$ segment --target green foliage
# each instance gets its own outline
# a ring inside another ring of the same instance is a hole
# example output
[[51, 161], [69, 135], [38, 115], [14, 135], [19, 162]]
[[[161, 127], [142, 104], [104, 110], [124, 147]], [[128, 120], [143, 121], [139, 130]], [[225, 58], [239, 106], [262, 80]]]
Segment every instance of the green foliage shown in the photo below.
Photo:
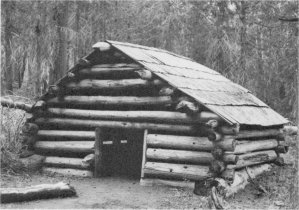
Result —
[[[298, 3], [294, 1], [244, 1], [196, 1], [176, 0], [154, 1], [120, 1], [83, 1], [69, 2], [68, 11], [68, 26], [61, 29], [67, 36], [68, 67], [70, 67], [81, 57], [87, 54], [94, 43], [106, 39], [129, 42], [167, 49], [191, 58], [222, 73], [235, 82], [243, 85], [277, 111], [294, 121], [296, 114], [296, 76], [298, 48], [297, 43], [298, 27], [296, 22], [279, 22], [279, 17], [284, 16], [293, 17], [298, 14]], [[56, 30], [58, 26], [55, 20], [55, 8], [59, 7], [59, 1], [16, 1], [15, 11], [10, 14], [13, 22], [13, 28], [11, 64], [14, 70], [15, 89], [31, 90], [33, 96], [41, 95], [42, 91], [35, 91], [33, 82], [37, 77], [42, 85], [44, 81], [46, 87], [55, 65], [54, 60], [58, 53], [57, 49], [58, 37]], [[39, 20], [40, 25], [41, 47], [42, 51], [37, 55], [36, 26]], [[5, 61], [4, 39], [2, 41], [2, 61]], [[40, 56], [41, 64], [40, 70], [36, 63], [37, 56]], [[1, 69], [5, 69], [6, 64], [2, 62]], [[5, 17], [5, 11], [2, 10], [1, 17]]]

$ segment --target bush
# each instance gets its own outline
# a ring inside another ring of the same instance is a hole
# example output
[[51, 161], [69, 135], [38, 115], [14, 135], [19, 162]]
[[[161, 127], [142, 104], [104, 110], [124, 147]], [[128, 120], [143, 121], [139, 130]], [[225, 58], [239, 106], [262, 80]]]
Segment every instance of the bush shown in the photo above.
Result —
[[26, 114], [23, 110], [13, 109], [0, 106], [1, 116], [1, 133], [0, 137], [1, 159], [1, 172], [8, 173], [18, 173], [22, 171], [22, 164], [19, 160], [19, 154], [22, 147], [22, 143], [19, 137], [22, 126], [24, 123], [26, 118]]

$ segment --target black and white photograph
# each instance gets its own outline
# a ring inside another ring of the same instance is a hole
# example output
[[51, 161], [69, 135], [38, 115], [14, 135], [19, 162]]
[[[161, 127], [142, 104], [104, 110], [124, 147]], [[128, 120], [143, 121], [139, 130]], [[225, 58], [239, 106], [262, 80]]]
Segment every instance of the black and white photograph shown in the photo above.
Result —
[[7, 209], [222, 209], [226, 210], [237, 209], [299, 209], [298, 179], [299, 139], [298, 135], [299, 121], [299, 52], [299, 2], [295, 0], [133, 0], [1, 0], [1, 49], [0, 140], [1, 156], [0, 209]]

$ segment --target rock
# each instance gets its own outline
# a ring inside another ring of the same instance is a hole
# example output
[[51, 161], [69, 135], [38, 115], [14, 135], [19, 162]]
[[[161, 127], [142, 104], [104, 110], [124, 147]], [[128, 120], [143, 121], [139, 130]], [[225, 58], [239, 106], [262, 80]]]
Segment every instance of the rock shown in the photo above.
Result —
[[276, 201], [275, 200], [274, 205], [279, 206], [285, 206], [285, 203], [281, 201]]

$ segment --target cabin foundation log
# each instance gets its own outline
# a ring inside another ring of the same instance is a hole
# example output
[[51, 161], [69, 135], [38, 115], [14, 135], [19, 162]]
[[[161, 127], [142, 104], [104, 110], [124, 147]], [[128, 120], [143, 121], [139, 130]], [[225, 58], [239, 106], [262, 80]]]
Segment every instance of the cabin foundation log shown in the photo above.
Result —
[[46, 174], [53, 175], [67, 176], [86, 177], [93, 177], [93, 173], [91, 171], [87, 170], [83, 170], [67, 168], [61, 168], [47, 167], [43, 167], [42, 172]]
[[193, 164], [208, 164], [212, 161], [213, 157], [211, 153], [207, 152], [188, 151], [182, 150], [178, 150], [160, 149], [148, 148], [146, 154], [147, 159], [152, 160], [161, 160], [167, 162], [177, 162]]
[[250, 166], [264, 163], [271, 162], [272, 162], [278, 157], [275, 151], [273, 150], [268, 150], [264, 151], [261, 151], [244, 154], [238, 156], [238, 161], [236, 165], [229, 165], [226, 167], [236, 169], [243, 168], [247, 166]]
[[84, 164], [83, 159], [79, 158], [69, 158], [63, 157], [47, 156], [44, 161], [44, 166], [49, 167], [67, 168], [80, 169], [88, 169], [90, 168], [90, 164], [85, 163]]
[[210, 177], [211, 177], [208, 166], [191, 165], [181, 164], [163, 163], [151, 162], [147, 162], [145, 165], [144, 171], [145, 177], [151, 176], [150, 177], [164, 178], [183, 179], [191, 180], [193, 181], [206, 179]]

